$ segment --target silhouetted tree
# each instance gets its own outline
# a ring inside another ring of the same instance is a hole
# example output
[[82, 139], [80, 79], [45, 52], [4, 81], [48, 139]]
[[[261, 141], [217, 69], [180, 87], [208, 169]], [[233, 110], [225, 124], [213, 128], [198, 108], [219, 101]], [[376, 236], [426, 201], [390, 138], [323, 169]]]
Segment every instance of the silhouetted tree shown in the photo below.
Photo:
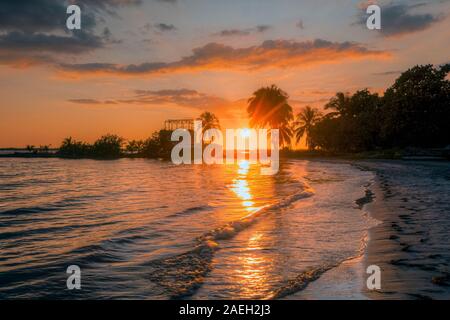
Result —
[[431, 65], [417, 66], [404, 72], [386, 92], [382, 98], [366, 89], [359, 91], [352, 95], [337, 93], [324, 108], [334, 110], [313, 126], [311, 133], [311, 140], [322, 149], [337, 151], [354, 152], [383, 148], [426, 147], [444, 147], [450, 143], [450, 128], [448, 124], [450, 119], [450, 81], [446, 78], [450, 70], [450, 65], [445, 65], [440, 68], [436, 68]]
[[297, 115], [296, 118], [296, 122], [294, 122], [294, 130], [296, 139], [296, 143], [299, 143], [302, 137], [306, 135], [306, 146], [310, 149], [314, 149], [315, 147], [314, 141], [311, 137], [311, 130], [314, 125], [321, 119], [322, 115], [320, 111], [316, 108], [313, 108], [309, 106], [305, 106]]
[[443, 146], [450, 142], [450, 128], [449, 124], [450, 118], [450, 81], [445, 78], [450, 68], [446, 65], [439, 69], [435, 68], [431, 65], [417, 66], [403, 73], [385, 93], [383, 101], [383, 115], [382, 119], [383, 123], [381, 133], [383, 139], [384, 145], [388, 147], [397, 146], [404, 147], [408, 146], [435, 147]]
[[31, 145], [27, 145], [26, 147], [27, 151], [31, 153], [35, 151], [35, 146]]
[[203, 132], [210, 129], [220, 129], [220, 122], [219, 120], [213, 113], [209, 112], [203, 112], [199, 117], [199, 118], [202, 122]]
[[111, 158], [120, 157], [122, 150], [122, 146], [124, 142], [124, 139], [116, 135], [108, 134], [103, 136], [96, 141], [95, 142], [92, 147], [93, 156], [98, 157], [102, 157]]
[[134, 154], [138, 154], [142, 153], [144, 144], [144, 141], [140, 140], [132, 140], [127, 142], [125, 149], [128, 153]]
[[290, 145], [292, 134], [290, 123], [293, 119], [293, 112], [291, 107], [288, 102], [289, 95], [276, 86], [273, 85], [269, 87], [264, 87], [254, 92], [252, 97], [248, 101], [248, 106], [247, 111], [250, 118], [250, 125], [253, 127], [258, 128], [279, 129], [280, 135], [280, 145], [285, 146]]
[[174, 147], [177, 142], [172, 142], [171, 137], [172, 131], [166, 130], [161, 130], [153, 133], [151, 137], [144, 141], [142, 149], [142, 155], [149, 158], [155, 158], [170, 159], [171, 155], [172, 148]]
[[88, 157], [92, 156], [92, 146], [86, 143], [79, 141], [74, 140], [72, 137], [69, 137], [64, 139], [60, 147], [59, 148], [58, 153], [60, 156], [73, 158]]

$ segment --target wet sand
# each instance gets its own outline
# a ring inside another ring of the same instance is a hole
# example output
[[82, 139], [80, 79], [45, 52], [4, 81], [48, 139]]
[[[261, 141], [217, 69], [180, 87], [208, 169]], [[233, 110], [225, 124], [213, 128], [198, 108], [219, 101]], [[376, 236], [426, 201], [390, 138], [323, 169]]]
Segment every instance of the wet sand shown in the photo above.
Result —
[[370, 210], [374, 218], [383, 222], [371, 230], [365, 263], [365, 267], [375, 264], [381, 268], [382, 276], [382, 288], [378, 291], [370, 291], [365, 288], [363, 293], [372, 299], [450, 299], [450, 205], [449, 201], [450, 189], [450, 165], [445, 162], [413, 162], [409, 163], [402, 162], [380, 163], [366, 163], [368, 169], [377, 170], [377, 183], [374, 187], [376, 198]]
[[[375, 182], [368, 189], [367, 195], [371, 195], [374, 201], [366, 201], [362, 198], [354, 202], [380, 223], [370, 229], [366, 248], [362, 256], [346, 261], [337, 267], [328, 271], [302, 291], [287, 298], [290, 299], [381, 299], [385, 300], [404, 299], [450, 299], [450, 164], [443, 162], [366, 161], [353, 164], [363, 170], [376, 172]], [[381, 270], [381, 290], [368, 290], [366, 284], [367, 277], [366, 270], [369, 265], [378, 265]]]

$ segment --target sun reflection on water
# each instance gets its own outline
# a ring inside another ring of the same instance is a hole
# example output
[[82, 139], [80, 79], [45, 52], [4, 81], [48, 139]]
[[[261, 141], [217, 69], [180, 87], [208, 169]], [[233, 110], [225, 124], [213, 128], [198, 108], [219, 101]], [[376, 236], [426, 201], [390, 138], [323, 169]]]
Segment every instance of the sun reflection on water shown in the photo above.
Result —
[[[238, 286], [239, 294], [242, 297], [247, 298], [264, 297], [270, 290], [271, 283], [270, 278], [270, 269], [273, 268], [273, 261], [265, 255], [264, 245], [267, 235], [263, 232], [258, 232], [249, 238], [246, 245], [237, 257], [236, 262], [238, 262], [232, 273]], [[258, 198], [262, 196], [261, 192], [262, 185], [258, 181], [257, 176], [253, 176], [253, 165], [247, 160], [242, 160], [238, 162], [237, 175], [230, 188], [241, 201], [242, 209], [248, 214], [240, 219], [253, 219], [261, 209], [265, 208], [267, 204], [259, 207]]]
[[250, 165], [249, 161], [245, 160], [238, 161], [238, 172], [239, 178], [233, 180], [233, 185], [232, 183], [231, 189], [238, 197], [239, 199], [243, 200], [242, 205], [247, 212], [253, 212], [257, 210], [254, 206], [255, 202], [250, 200], [254, 199], [249, 186], [248, 179], [248, 174], [250, 169]]
[[241, 295], [247, 298], [254, 298], [256, 297], [261, 298], [266, 293], [270, 291], [270, 273], [269, 271], [272, 267], [272, 261], [262, 254], [264, 237], [264, 233], [257, 233], [248, 239], [247, 246], [245, 250], [239, 258], [240, 264], [240, 268], [236, 270], [240, 287]]

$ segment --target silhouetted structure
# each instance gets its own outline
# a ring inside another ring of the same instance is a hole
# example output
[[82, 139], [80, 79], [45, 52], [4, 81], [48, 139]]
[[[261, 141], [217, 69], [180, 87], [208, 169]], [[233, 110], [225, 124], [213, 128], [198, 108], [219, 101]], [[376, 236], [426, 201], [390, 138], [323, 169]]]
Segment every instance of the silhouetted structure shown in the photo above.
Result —
[[164, 124], [165, 130], [170, 131], [172, 131], [178, 129], [182, 129], [193, 130], [194, 128], [194, 119], [173, 119], [171, 120], [166, 120]]

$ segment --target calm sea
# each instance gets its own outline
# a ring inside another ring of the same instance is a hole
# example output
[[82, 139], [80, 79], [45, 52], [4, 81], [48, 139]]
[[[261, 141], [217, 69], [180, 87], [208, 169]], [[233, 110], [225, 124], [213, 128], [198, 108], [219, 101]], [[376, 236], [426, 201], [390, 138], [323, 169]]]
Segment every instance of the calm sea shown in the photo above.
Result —
[[[316, 161], [291, 161], [283, 163], [277, 176], [260, 176], [259, 168], [244, 161], [236, 165], [210, 166], [175, 166], [166, 162], [138, 159], [126, 159], [110, 161], [46, 159], [0, 159], [0, 299], [39, 298], [63, 299], [72, 298], [97, 299], [120, 298], [162, 299], [173, 298], [281, 298], [301, 290], [307, 283], [341, 262], [361, 254], [369, 227], [374, 224], [362, 207], [367, 188], [373, 183], [374, 174], [346, 164]], [[72, 292], [66, 288], [66, 268], [77, 264], [81, 269], [82, 290]]]

